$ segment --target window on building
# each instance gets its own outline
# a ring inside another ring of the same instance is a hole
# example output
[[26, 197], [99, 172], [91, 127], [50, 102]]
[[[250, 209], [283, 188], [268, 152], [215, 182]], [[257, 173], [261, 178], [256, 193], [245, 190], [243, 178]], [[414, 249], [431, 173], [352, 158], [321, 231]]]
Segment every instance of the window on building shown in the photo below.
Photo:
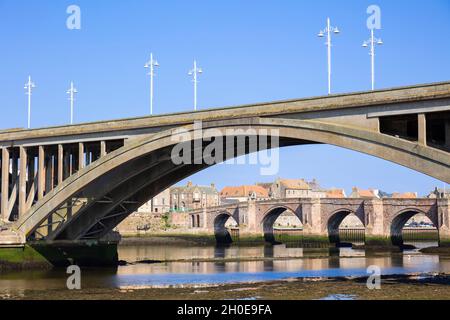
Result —
[[200, 193], [196, 192], [194, 192], [193, 195], [193, 201], [200, 201]]

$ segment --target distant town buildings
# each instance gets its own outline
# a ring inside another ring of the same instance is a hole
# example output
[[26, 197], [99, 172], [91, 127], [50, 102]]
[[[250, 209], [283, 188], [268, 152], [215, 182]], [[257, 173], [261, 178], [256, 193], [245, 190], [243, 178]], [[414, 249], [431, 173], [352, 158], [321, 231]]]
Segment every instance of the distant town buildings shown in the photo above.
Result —
[[326, 197], [329, 198], [346, 198], [346, 195], [345, 190], [341, 189], [330, 189], [326, 191]]
[[450, 199], [450, 190], [448, 189], [442, 188], [438, 188], [436, 187], [428, 196], [428, 198], [436, 198], [441, 199], [445, 198]]
[[[246, 202], [250, 200], [259, 201], [274, 199], [297, 198], [347, 198], [345, 190], [338, 188], [323, 189], [317, 180], [307, 181], [303, 179], [288, 179], [278, 178], [272, 182], [257, 183], [253, 185], [226, 186], [218, 193], [214, 183], [208, 186], [195, 185], [190, 181], [184, 186], [175, 186], [167, 189], [156, 196], [131, 215], [118, 227], [122, 233], [153, 232], [169, 228], [164, 218], [169, 212], [171, 221], [176, 221], [179, 217], [183, 222], [184, 216], [176, 213], [183, 213], [193, 210], [240, 202]], [[389, 193], [376, 189], [362, 189], [354, 186], [348, 198], [356, 198], [377, 199], [381, 198], [414, 199], [418, 197], [417, 192], [397, 192]], [[292, 213], [288, 211], [281, 215], [274, 226], [278, 228], [298, 228], [302, 225], [299, 219]], [[341, 223], [342, 228], [363, 228], [362, 224], [358, 217], [350, 213]], [[436, 188], [427, 197], [432, 198], [450, 198], [450, 190], [443, 188]], [[417, 215], [408, 221], [407, 226], [424, 225], [429, 222], [425, 216]], [[200, 226], [199, 216], [194, 214], [191, 218], [196, 219], [193, 223], [185, 226], [187, 228], [194, 226]], [[227, 227], [236, 227], [235, 223], [227, 222]]]
[[226, 204], [224, 203], [243, 202], [250, 200], [248, 199], [257, 200], [265, 200], [270, 199], [269, 194], [267, 189], [261, 186], [257, 185], [244, 185], [242, 186], [227, 186], [222, 189], [220, 193], [221, 203]]
[[166, 213], [170, 211], [170, 189], [166, 189], [139, 208], [137, 212], [144, 213]]
[[355, 187], [353, 187], [352, 190], [351, 195], [350, 193], [349, 198], [368, 198], [366, 199], [380, 198], [379, 191], [380, 190], [374, 189], [368, 189], [366, 190]]
[[[347, 196], [344, 189], [336, 188], [327, 189], [321, 188], [318, 182], [314, 179], [308, 182], [304, 179], [288, 179], [278, 178], [272, 182], [256, 183], [255, 185], [225, 186], [219, 193], [216, 188], [214, 183], [208, 186], [195, 185], [190, 181], [184, 186], [176, 186], [169, 188], [162, 192], [138, 209], [137, 213], [147, 213], [162, 214], [170, 212], [185, 212], [197, 209], [218, 206], [224, 204], [240, 202], [245, 202], [251, 200], [259, 201], [273, 199], [296, 198], [346, 198]], [[348, 198], [362, 198], [373, 199], [382, 198], [415, 199], [419, 195], [415, 192], [407, 192], [401, 193], [397, 192], [389, 193], [384, 192], [377, 189], [362, 189], [354, 186]], [[428, 195], [429, 198], [450, 198], [450, 190], [437, 188]]]
[[170, 188], [170, 207], [171, 211], [181, 211], [181, 212], [203, 208], [211, 207], [220, 205], [220, 200], [218, 191], [213, 183], [209, 186], [205, 186], [195, 185], [194, 186], [192, 182], [188, 182], [186, 186], [178, 186]]
[[408, 192], [402, 193], [394, 192], [391, 197], [393, 198], [400, 199], [414, 199], [418, 196], [416, 192]]
[[268, 192], [270, 198], [280, 199], [285, 198], [315, 198], [326, 197], [326, 191], [321, 189], [319, 185], [315, 179], [309, 183], [303, 179], [284, 179], [278, 178], [272, 183], [264, 183], [256, 184], [265, 188]]

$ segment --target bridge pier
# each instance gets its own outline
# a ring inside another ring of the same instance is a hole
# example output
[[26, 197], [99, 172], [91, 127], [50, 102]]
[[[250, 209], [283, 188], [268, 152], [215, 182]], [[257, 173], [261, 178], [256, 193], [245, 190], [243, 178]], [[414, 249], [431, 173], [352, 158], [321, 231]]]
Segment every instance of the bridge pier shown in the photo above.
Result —
[[327, 231], [323, 230], [322, 217], [321, 215], [322, 211], [321, 203], [320, 199], [308, 199], [302, 203], [302, 213], [303, 235], [303, 241], [308, 242], [329, 242]]
[[439, 225], [438, 229], [439, 237], [439, 247], [450, 247], [450, 199], [438, 199], [437, 201], [438, 219]]
[[384, 214], [384, 208], [382, 199], [372, 199], [364, 201], [364, 212], [365, 220], [364, 224], [365, 228], [365, 246], [391, 246], [392, 242], [390, 236], [390, 232], [385, 223]]
[[118, 253], [117, 248], [120, 238], [117, 232], [112, 232], [100, 240], [55, 241], [41, 241], [25, 243], [24, 237], [11, 231], [0, 232], [0, 239], [1, 243], [0, 250], [0, 269], [4, 268], [9, 269], [43, 268], [56, 267], [66, 267], [70, 265], [97, 267], [113, 267], [118, 265]]

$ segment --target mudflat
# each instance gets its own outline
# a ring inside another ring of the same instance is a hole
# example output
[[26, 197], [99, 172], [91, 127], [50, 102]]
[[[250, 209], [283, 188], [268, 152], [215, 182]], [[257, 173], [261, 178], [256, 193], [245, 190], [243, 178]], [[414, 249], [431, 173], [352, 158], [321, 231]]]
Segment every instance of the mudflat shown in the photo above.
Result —
[[409, 299], [450, 300], [450, 274], [410, 274], [406, 275], [396, 275], [382, 276], [380, 289], [367, 289], [367, 277], [299, 278], [295, 278], [273, 281], [214, 285], [179, 287], [127, 287], [72, 290], [62, 289], [46, 290], [44, 295], [40, 290], [26, 290], [19, 296], [2, 297], [9, 299], [51, 299], [62, 300], [69, 299], [73, 300], [96, 299], [104, 300], [119, 299], [143, 299], [154, 300], [159, 299], [180, 300], [237, 299], [300, 300], [323, 299], [360, 299], [364, 300]]

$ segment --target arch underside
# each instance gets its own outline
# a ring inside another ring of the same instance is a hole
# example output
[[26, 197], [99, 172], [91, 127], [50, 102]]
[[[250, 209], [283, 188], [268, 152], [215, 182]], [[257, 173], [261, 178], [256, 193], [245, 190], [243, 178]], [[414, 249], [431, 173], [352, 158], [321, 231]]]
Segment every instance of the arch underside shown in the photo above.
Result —
[[393, 218], [390, 226], [390, 230], [391, 242], [395, 245], [403, 245], [403, 237], [402, 232], [403, 228], [408, 221], [414, 216], [418, 214], [424, 214], [432, 223], [434, 227], [438, 230], [437, 226], [438, 224], [437, 217], [434, 216], [427, 213], [412, 209], [410, 210], [406, 210], [400, 213]]
[[[150, 199], [172, 185], [191, 175], [212, 165], [192, 158], [192, 164], [174, 164], [171, 159], [171, 152], [174, 145], [173, 130], [168, 130], [132, 142], [96, 161], [67, 179], [32, 207], [29, 212], [17, 222], [17, 229], [27, 235], [28, 239], [59, 240], [100, 239], [130, 214]], [[410, 142], [379, 134], [365, 132], [312, 121], [259, 118], [250, 120], [246, 125], [241, 122], [211, 126], [223, 130], [231, 129], [250, 128], [258, 130], [277, 129], [279, 134], [279, 147], [317, 143], [328, 143], [366, 153], [408, 166], [425, 173], [442, 171], [437, 168], [449, 167], [447, 163], [438, 163], [434, 160], [414, 153]], [[259, 137], [256, 149], [246, 140], [245, 148], [229, 147], [223, 142], [224, 160], [253, 152], [271, 148], [270, 139], [264, 139], [264, 144]], [[197, 156], [195, 148], [203, 150], [210, 142], [196, 144], [192, 141], [193, 157]], [[186, 126], [190, 133], [194, 130], [191, 126]], [[418, 161], [410, 161], [412, 156]], [[245, 132], [239, 134], [246, 136]]]
[[214, 233], [216, 240], [217, 243], [225, 244], [230, 243], [233, 241], [231, 235], [229, 231], [226, 227], [226, 222], [231, 218], [235, 219], [232, 216], [227, 213], [222, 213], [215, 217], [214, 222]]
[[339, 228], [344, 219], [350, 215], [353, 214], [357, 217], [363, 226], [364, 226], [364, 221], [353, 212], [349, 210], [344, 209], [338, 211], [331, 215], [329, 219], [328, 218], [327, 226], [328, 236], [330, 243], [338, 243], [342, 242], [340, 241]]
[[276, 221], [282, 214], [286, 212], [290, 212], [294, 215], [299, 219], [301, 223], [303, 223], [302, 218], [297, 216], [296, 214], [289, 209], [285, 207], [276, 207], [271, 209], [264, 215], [264, 216], [261, 223], [262, 223], [263, 230], [264, 236], [264, 240], [269, 243], [275, 243], [277, 242], [275, 238], [274, 231], [274, 225]]

